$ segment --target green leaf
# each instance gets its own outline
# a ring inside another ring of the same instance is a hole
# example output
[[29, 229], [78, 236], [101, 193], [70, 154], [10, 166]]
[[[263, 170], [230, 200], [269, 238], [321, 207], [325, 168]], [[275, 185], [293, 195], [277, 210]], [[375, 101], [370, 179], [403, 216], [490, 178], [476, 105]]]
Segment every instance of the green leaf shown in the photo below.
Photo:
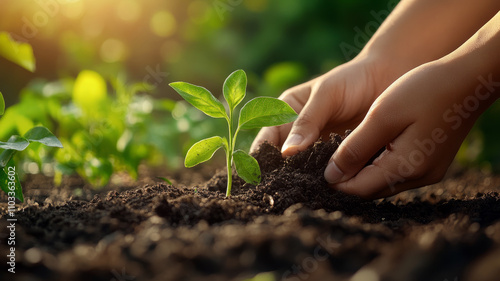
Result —
[[27, 43], [21, 43], [17, 42], [11, 38], [10, 34], [5, 32], [0, 32], [0, 55], [6, 59], [24, 68], [29, 71], [34, 72], [35, 70], [35, 60], [32, 47]]
[[18, 136], [11, 136], [7, 142], [0, 142], [0, 148], [8, 150], [13, 150], [22, 151], [28, 147], [29, 143], [25, 138]]
[[8, 187], [8, 183], [9, 179], [8, 180], [8, 175], [5, 171], [3, 167], [1, 168], [0, 169], [0, 187], [7, 195], [9, 191]]
[[172, 180], [171, 182], [168, 178], [164, 177], [156, 177], [161, 180], [162, 180], [167, 183], [167, 184], [172, 185]]
[[[0, 186], [3, 191], [9, 196], [9, 192], [14, 192], [14, 197], [24, 203], [24, 199], [22, 191], [22, 187], [20, 181], [20, 179], [17, 172], [9, 179], [9, 174], [8, 176], [9, 168], [7, 167], [3, 168], [0, 168]], [[9, 182], [13, 182], [15, 183], [14, 188], [14, 190], [10, 190], [9, 187]], [[10, 167], [15, 167], [12, 161], [10, 161], [9, 166]]]
[[6, 149], [8, 150], [4, 150], [0, 155], [0, 168], [2, 168], [6, 166], [8, 162], [12, 159], [13, 156], [16, 152], [16, 150], [10, 149]]
[[224, 107], [222, 103], [217, 99], [206, 89], [198, 86], [183, 82], [176, 82], [168, 84], [187, 101], [195, 107], [203, 112], [209, 116], [216, 118], [227, 118], [227, 114]]
[[213, 155], [219, 148], [224, 146], [224, 140], [220, 137], [216, 136], [214, 137], [208, 138], [200, 141], [196, 143], [191, 147], [187, 153], [185, 160], [185, 166], [189, 168], [201, 163], [207, 161], [212, 158]]
[[95, 110], [95, 108], [106, 101], [107, 95], [107, 88], [106, 83], [104, 79], [101, 75], [96, 72], [88, 70], [85, 70], [80, 72], [74, 84], [73, 93], [72, 98], [74, 103], [84, 110], [88, 112]]
[[0, 115], [3, 115], [5, 110], [5, 102], [2, 94], [0, 91]]
[[51, 133], [48, 129], [42, 126], [38, 126], [29, 130], [24, 136], [24, 138], [25, 138], [31, 142], [38, 142], [50, 147], [56, 147], [63, 148], [63, 146], [56, 136]]
[[247, 78], [246, 73], [242, 70], [237, 70], [228, 76], [224, 83], [223, 88], [223, 93], [231, 111], [242, 101], [245, 96], [247, 84]]
[[233, 158], [238, 176], [242, 178], [246, 182], [255, 185], [259, 184], [261, 180], [261, 173], [259, 165], [256, 159], [245, 152], [241, 150], [236, 150], [233, 155]]
[[240, 129], [251, 129], [269, 126], [276, 126], [292, 122], [297, 119], [298, 115], [286, 102], [275, 98], [267, 97], [258, 97], [249, 101], [241, 110], [239, 120], [239, 125]]

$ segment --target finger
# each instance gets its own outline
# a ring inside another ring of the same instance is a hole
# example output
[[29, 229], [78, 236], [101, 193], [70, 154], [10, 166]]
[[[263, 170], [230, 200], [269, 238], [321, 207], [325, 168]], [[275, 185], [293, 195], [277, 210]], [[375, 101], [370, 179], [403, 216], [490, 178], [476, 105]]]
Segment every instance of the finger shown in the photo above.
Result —
[[324, 83], [318, 83], [316, 87], [312, 88], [310, 97], [294, 123], [287, 138], [282, 147], [282, 154], [285, 156], [289, 156], [295, 154], [299, 151], [306, 149], [309, 145], [315, 142], [319, 137], [323, 129], [330, 118], [329, 117], [337, 108], [336, 104], [340, 102], [333, 100], [333, 96], [332, 91], [336, 90], [334, 86], [330, 87]]
[[397, 170], [397, 165], [388, 164], [383, 166], [380, 164], [373, 164], [364, 168], [354, 177], [348, 181], [332, 185], [333, 188], [348, 194], [356, 195], [363, 198], [372, 200], [391, 196], [403, 191], [421, 186], [426, 185], [427, 181], [423, 178], [415, 179], [404, 178]]
[[[266, 127], [261, 129], [252, 144], [251, 147], [250, 151], [251, 153], [256, 152], [261, 144], [267, 141], [268, 142], [278, 146], [283, 142], [280, 140], [285, 138], [282, 135], [283, 128], [279, 128], [282, 126], [276, 126], [274, 127]], [[291, 125], [288, 126], [291, 127]]]
[[368, 115], [362, 122], [341, 144], [332, 157], [325, 171], [325, 179], [331, 184], [346, 181], [355, 176], [377, 152], [391, 142], [401, 133], [405, 130], [407, 123], [403, 120], [393, 120], [390, 115], [384, 112], [391, 112], [388, 110], [379, 110], [376, 105], [373, 113]]
[[[419, 136], [409, 133], [404, 133], [395, 140], [391, 146], [391, 149], [385, 151], [370, 165], [364, 168], [356, 175], [347, 181], [332, 185], [336, 189], [346, 193], [356, 195], [368, 199], [376, 199], [391, 196], [403, 191], [430, 184], [440, 181], [447, 169], [448, 165], [451, 160], [441, 158], [433, 154], [425, 154], [421, 149], [414, 145], [414, 141]], [[431, 168], [430, 163], [436, 163], [436, 157], [440, 158], [441, 165]], [[439, 151], [437, 146], [435, 152]]]

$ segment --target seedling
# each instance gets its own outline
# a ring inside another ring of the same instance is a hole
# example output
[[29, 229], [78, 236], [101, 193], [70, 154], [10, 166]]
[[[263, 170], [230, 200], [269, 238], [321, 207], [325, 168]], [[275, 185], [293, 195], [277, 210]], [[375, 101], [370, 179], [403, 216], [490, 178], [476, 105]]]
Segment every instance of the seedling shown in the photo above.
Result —
[[228, 113], [220, 101], [213, 96], [211, 92], [202, 87], [183, 82], [174, 82], [169, 85], [187, 101], [210, 117], [217, 118], [224, 118], [228, 125], [228, 138], [216, 136], [202, 140], [194, 144], [188, 151], [185, 160], [185, 166], [189, 168], [209, 160], [219, 148], [223, 147], [226, 153], [227, 169], [227, 184], [226, 197], [230, 197], [232, 184], [232, 168], [233, 162], [238, 174], [245, 182], [256, 185], [261, 182], [261, 172], [257, 160], [242, 150], [235, 150], [236, 139], [240, 130], [251, 129], [285, 124], [294, 121], [298, 115], [286, 102], [270, 97], [258, 97], [249, 101], [241, 108], [236, 129], [234, 129], [235, 120], [234, 115], [235, 109], [244, 98], [246, 94], [247, 76], [243, 70], [236, 70], [226, 79], [223, 86], [223, 95], [228, 105]]
[[[7, 142], [0, 141], [0, 149], [4, 149], [0, 154], [0, 187], [9, 197], [13, 197], [23, 202], [24, 200], [21, 184], [13, 162], [12, 158], [16, 152], [25, 150], [32, 142], [40, 143], [50, 147], [63, 147], [60, 142], [48, 129], [42, 126], [37, 126], [29, 130], [22, 136], [15, 135], [11, 136]], [[32, 72], [35, 70], [35, 61], [32, 48], [29, 44], [15, 42], [6, 32], [0, 32], [0, 57], [7, 59]], [[2, 94], [0, 91], [0, 116], [4, 114], [5, 110], [5, 102]]]

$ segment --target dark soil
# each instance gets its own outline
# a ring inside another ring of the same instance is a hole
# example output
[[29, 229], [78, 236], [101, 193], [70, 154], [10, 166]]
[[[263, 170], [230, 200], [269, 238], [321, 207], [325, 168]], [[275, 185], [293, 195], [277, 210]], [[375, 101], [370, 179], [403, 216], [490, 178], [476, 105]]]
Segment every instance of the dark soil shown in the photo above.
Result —
[[[341, 280], [364, 281], [399, 280], [500, 280], [500, 177], [479, 172], [455, 173], [439, 184], [403, 193], [386, 200], [366, 201], [334, 191], [328, 187], [323, 177], [323, 172], [330, 157], [343, 138], [335, 136], [326, 142], [317, 142], [311, 148], [287, 159], [282, 159], [278, 149], [265, 143], [255, 155], [261, 166], [263, 182], [257, 186], [245, 184], [235, 176], [232, 198], [225, 198], [225, 173], [219, 172], [203, 185], [188, 187], [181, 184], [169, 185], [151, 182], [137, 186], [126, 186], [110, 191], [92, 191], [80, 181], [70, 182], [56, 189], [49, 180], [41, 176], [31, 176], [24, 185], [26, 201], [16, 213], [16, 274], [7, 272], [8, 238], [7, 203], [0, 203], [0, 280], [243, 280], [258, 275], [254, 280]], [[196, 177], [200, 175], [188, 174], [182, 177]]]

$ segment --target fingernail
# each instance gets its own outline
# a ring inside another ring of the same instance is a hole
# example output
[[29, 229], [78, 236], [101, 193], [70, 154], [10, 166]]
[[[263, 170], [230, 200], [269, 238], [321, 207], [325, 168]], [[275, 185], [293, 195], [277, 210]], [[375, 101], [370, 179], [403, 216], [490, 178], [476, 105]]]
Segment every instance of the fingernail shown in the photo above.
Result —
[[340, 181], [344, 175], [344, 174], [338, 167], [334, 161], [330, 161], [325, 170], [324, 175], [325, 178], [328, 183], [332, 184], [336, 183]]
[[299, 145], [304, 139], [305, 138], [301, 135], [297, 134], [290, 134], [284, 143], [282, 147], [282, 152], [286, 151], [288, 148]]

